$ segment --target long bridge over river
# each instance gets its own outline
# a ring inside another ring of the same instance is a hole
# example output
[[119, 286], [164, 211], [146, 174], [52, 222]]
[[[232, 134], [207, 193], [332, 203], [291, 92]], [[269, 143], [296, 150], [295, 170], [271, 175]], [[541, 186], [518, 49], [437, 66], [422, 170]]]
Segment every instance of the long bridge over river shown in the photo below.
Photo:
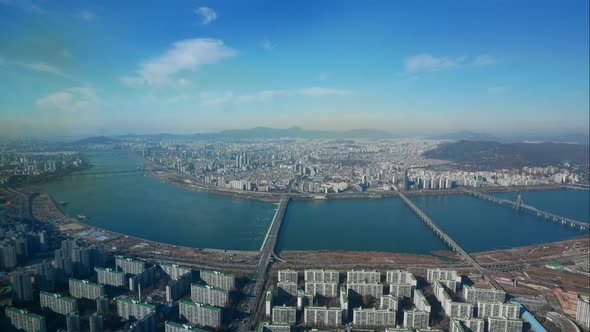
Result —
[[491, 276], [476, 260], [463, 249], [448, 235], [441, 229], [421, 210], [409, 199], [400, 191], [398, 193], [403, 202], [411, 208], [426, 225], [430, 228], [454, 251], [458, 253], [470, 264], [477, 269], [493, 288], [500, 290], [504, 290], [504, 288], [496, 281]]
[[588, 223], [583, 222], [568, 218], [552, 213], [544, 211], [532, 206], [525, 204], [520, 197], [517, 201], [512, 201], [510, 200], [492, 196], [478, 191], [473, 190], [463, 189], [466, 194], [486, 200], [502, 205], [506, 205], [510, 206], [514, 208], [519, 208], [528, 210], [534, 213], [538, 216], [564, 224], [568, 224], [572, 227], [579, 227], [579, 229], [583, 231], [589, 228], [590, 226]]
[[[260, 250], [259, 258], [254, 275], [253, 283], [250, 284], [247, 292], [247, 298], [241, 311], [251, 314], [256, 313], [256, 309], [259, 302], [263, 296], [263, 289], [267, 276], [267, 272], [273, 258], [280, 260], [280, 259], [275, 253], [276, 244], [287, 206], [291, 197], [285, 196], [280, 201], [268, 231], [267, 232]], [[252, 314], [246, 320], [240, 330], [243, 331], [249, 331], [250, 323], [252, 318]]]

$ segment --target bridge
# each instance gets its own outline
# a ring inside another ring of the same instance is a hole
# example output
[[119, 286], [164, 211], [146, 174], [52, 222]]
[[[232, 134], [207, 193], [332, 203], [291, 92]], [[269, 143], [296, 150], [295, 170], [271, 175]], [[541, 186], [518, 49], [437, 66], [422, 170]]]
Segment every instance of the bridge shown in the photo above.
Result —
[[[242, 310], [248, 314], [252, 314], [256, 313], [257, 305], [264, 296], [263, 289], [266, 279], [266, 273], [270, 265], [273, 258], [281, 260], [275, 253], [276, 244], [287, 206], [291, 197], [285, 196], [280, 201], [270, 226], [266, 234], [262, 245], [260, 249], [259, 260], [254, 274], [253, 281], [248, 287], [246, 300]], [[252, 317], [250, 316], [240, 328], [240, 331], [249, 331], [250, 323]]]
[[561, 216], [556, 214], [544, 211], [531, 206], [524, 203], [521, 196], [515, 201], [510, 200], [492, 196], [475, 190], [470, 190], [463, 188], [463, 192], [472, 196], [486, 200], [490, 201], [497, 204], [510, 206], [516, 209], [523, 209], [528, 210], [534, 213], [538, 216], [564, 224], [568, 224], [572, 227], [579, 227], [580, 230], [583, 231], [589, 228], [590, 224]]
[[478, 271], [492, 287], [498, 290], [505, 290], [498, 282], [494, 280], [488, 272], [471, 256], [463, 249], [448, 235], [441, 229], [421, 210], [399, 190], [398, 192], [399, 196], [422, 221], [430, 228], [454, 251], [458, 253], [470, 264], [478, 270]]

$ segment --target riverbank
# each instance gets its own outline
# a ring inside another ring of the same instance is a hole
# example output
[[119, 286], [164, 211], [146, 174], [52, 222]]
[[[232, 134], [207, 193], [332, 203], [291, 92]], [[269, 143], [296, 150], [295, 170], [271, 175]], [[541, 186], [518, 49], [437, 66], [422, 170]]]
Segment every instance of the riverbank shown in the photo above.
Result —
[[[373, 199], [393, 197], [398, 197], [397, 191], [377, 191], [355, 192], [331, 193], [324, 194], [320, 193], [282, 192], [265, 192], [247, 191], [224, 188], [203, 183], [174, 170], [166, 168], [147, 159], [141, 157], [134, 154], [134, 156], [146, 163], [147, 174], [163, 181], [186, 189], [217, 194], [269, 202], [278, 202], [283, 197], [288, 196], [295, 200], [338, 199]], [[492, 186], [476, 188], [483, 192], [503, 192], [557, 190], [562, 188], [557, 185], [537, 185], [535, 186], [518, 186], [508, 187]], [[460, 186], [456, 188], [441, 190], [426, 190], [408, 191], [404, 193], [408, 196], [443, 195], [456, 194], [464, 194]]]
[[[44, 213], [35, 215], [39, 220], [53, 223], [63, 233], [70, 237], [81, 239], [85, 241], [103, 244], [107, 250], [117, 254], [143, 258], [148, 260], [170, 262], [187, 265], [196, 268], [216, 269], [241, 275], [246, 275], [253, 272], [256, 266], [259, 251], [252, 251], [194, 248], [153, 241], [96, 227], [66, 215], [48, 193], [38, 188], [33, 191], [30, 187], [28, 193], [39, 192], [32, 206], [45, 205]], [[279, 267], [298, 269], [317, 267], [322, 268], [334, 267], [339, 269], [366, 268], [420, 268], [436, 266], [470, 270], [470, 266], [452, 251], [437, 251], [430, 254], [411, 254], [373, 251], [330, 251], [326, 250], [292, 251], [285, 250], [278, 254], [287, 262], [277, 263]], [[498, 250], [473, 253], [472, 256], [482, 263], [501, 272], [503, 268], [517, 265], [521, 268], [527, 264], [549, 262], [556, 260], [562, 261], [588, 254], [589, 236], [583, 236], [569, 240]], [[57, 213], [62, 217], [58, 221], [54, 218]]]

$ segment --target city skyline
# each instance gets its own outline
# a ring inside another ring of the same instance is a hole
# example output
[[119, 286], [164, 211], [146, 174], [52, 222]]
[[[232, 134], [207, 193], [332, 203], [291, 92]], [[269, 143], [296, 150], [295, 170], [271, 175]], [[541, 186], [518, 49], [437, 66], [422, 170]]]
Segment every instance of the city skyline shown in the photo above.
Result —
[[0, 87], [0, 131], [4, 136], [37, 135], [99, 135], [172, 133], [187, 134], [262, 126], [280, 128], [298, 126], [308, 129], [342, 130], [372, 128], [403, 135], [425, 135], [467, 130], [487, 133], [588, 132], [589, 112], [588, 2], [526, 2], [509, 6], [501, 2], [477, 3], [392, 3], [382, 2], [360, 3], [321, 2], [300, 6], [262, 1], [247, 4], [224, 1], [207, 1], [148, 4], [109, 2], [60, 2], [0, 0]]

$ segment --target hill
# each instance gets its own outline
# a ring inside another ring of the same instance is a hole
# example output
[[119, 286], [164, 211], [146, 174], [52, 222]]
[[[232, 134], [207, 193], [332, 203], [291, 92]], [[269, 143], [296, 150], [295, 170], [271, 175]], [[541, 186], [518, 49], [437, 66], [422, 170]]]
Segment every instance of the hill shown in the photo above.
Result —
[[443, 144], [432, 150], [424, 152], [423, 156], [434, 159], [446, 160], [465, 165], [470, 165], [480, 169], [517, 168], [525, 166], [543, 166], [554, 165], [568, 161], [569, 163], [587, 165], [590, 153], [587, 146], [576, 144], [554, 143], [503, 143], [487, 141], [469, 141], [463, 140], [456, 142]]

